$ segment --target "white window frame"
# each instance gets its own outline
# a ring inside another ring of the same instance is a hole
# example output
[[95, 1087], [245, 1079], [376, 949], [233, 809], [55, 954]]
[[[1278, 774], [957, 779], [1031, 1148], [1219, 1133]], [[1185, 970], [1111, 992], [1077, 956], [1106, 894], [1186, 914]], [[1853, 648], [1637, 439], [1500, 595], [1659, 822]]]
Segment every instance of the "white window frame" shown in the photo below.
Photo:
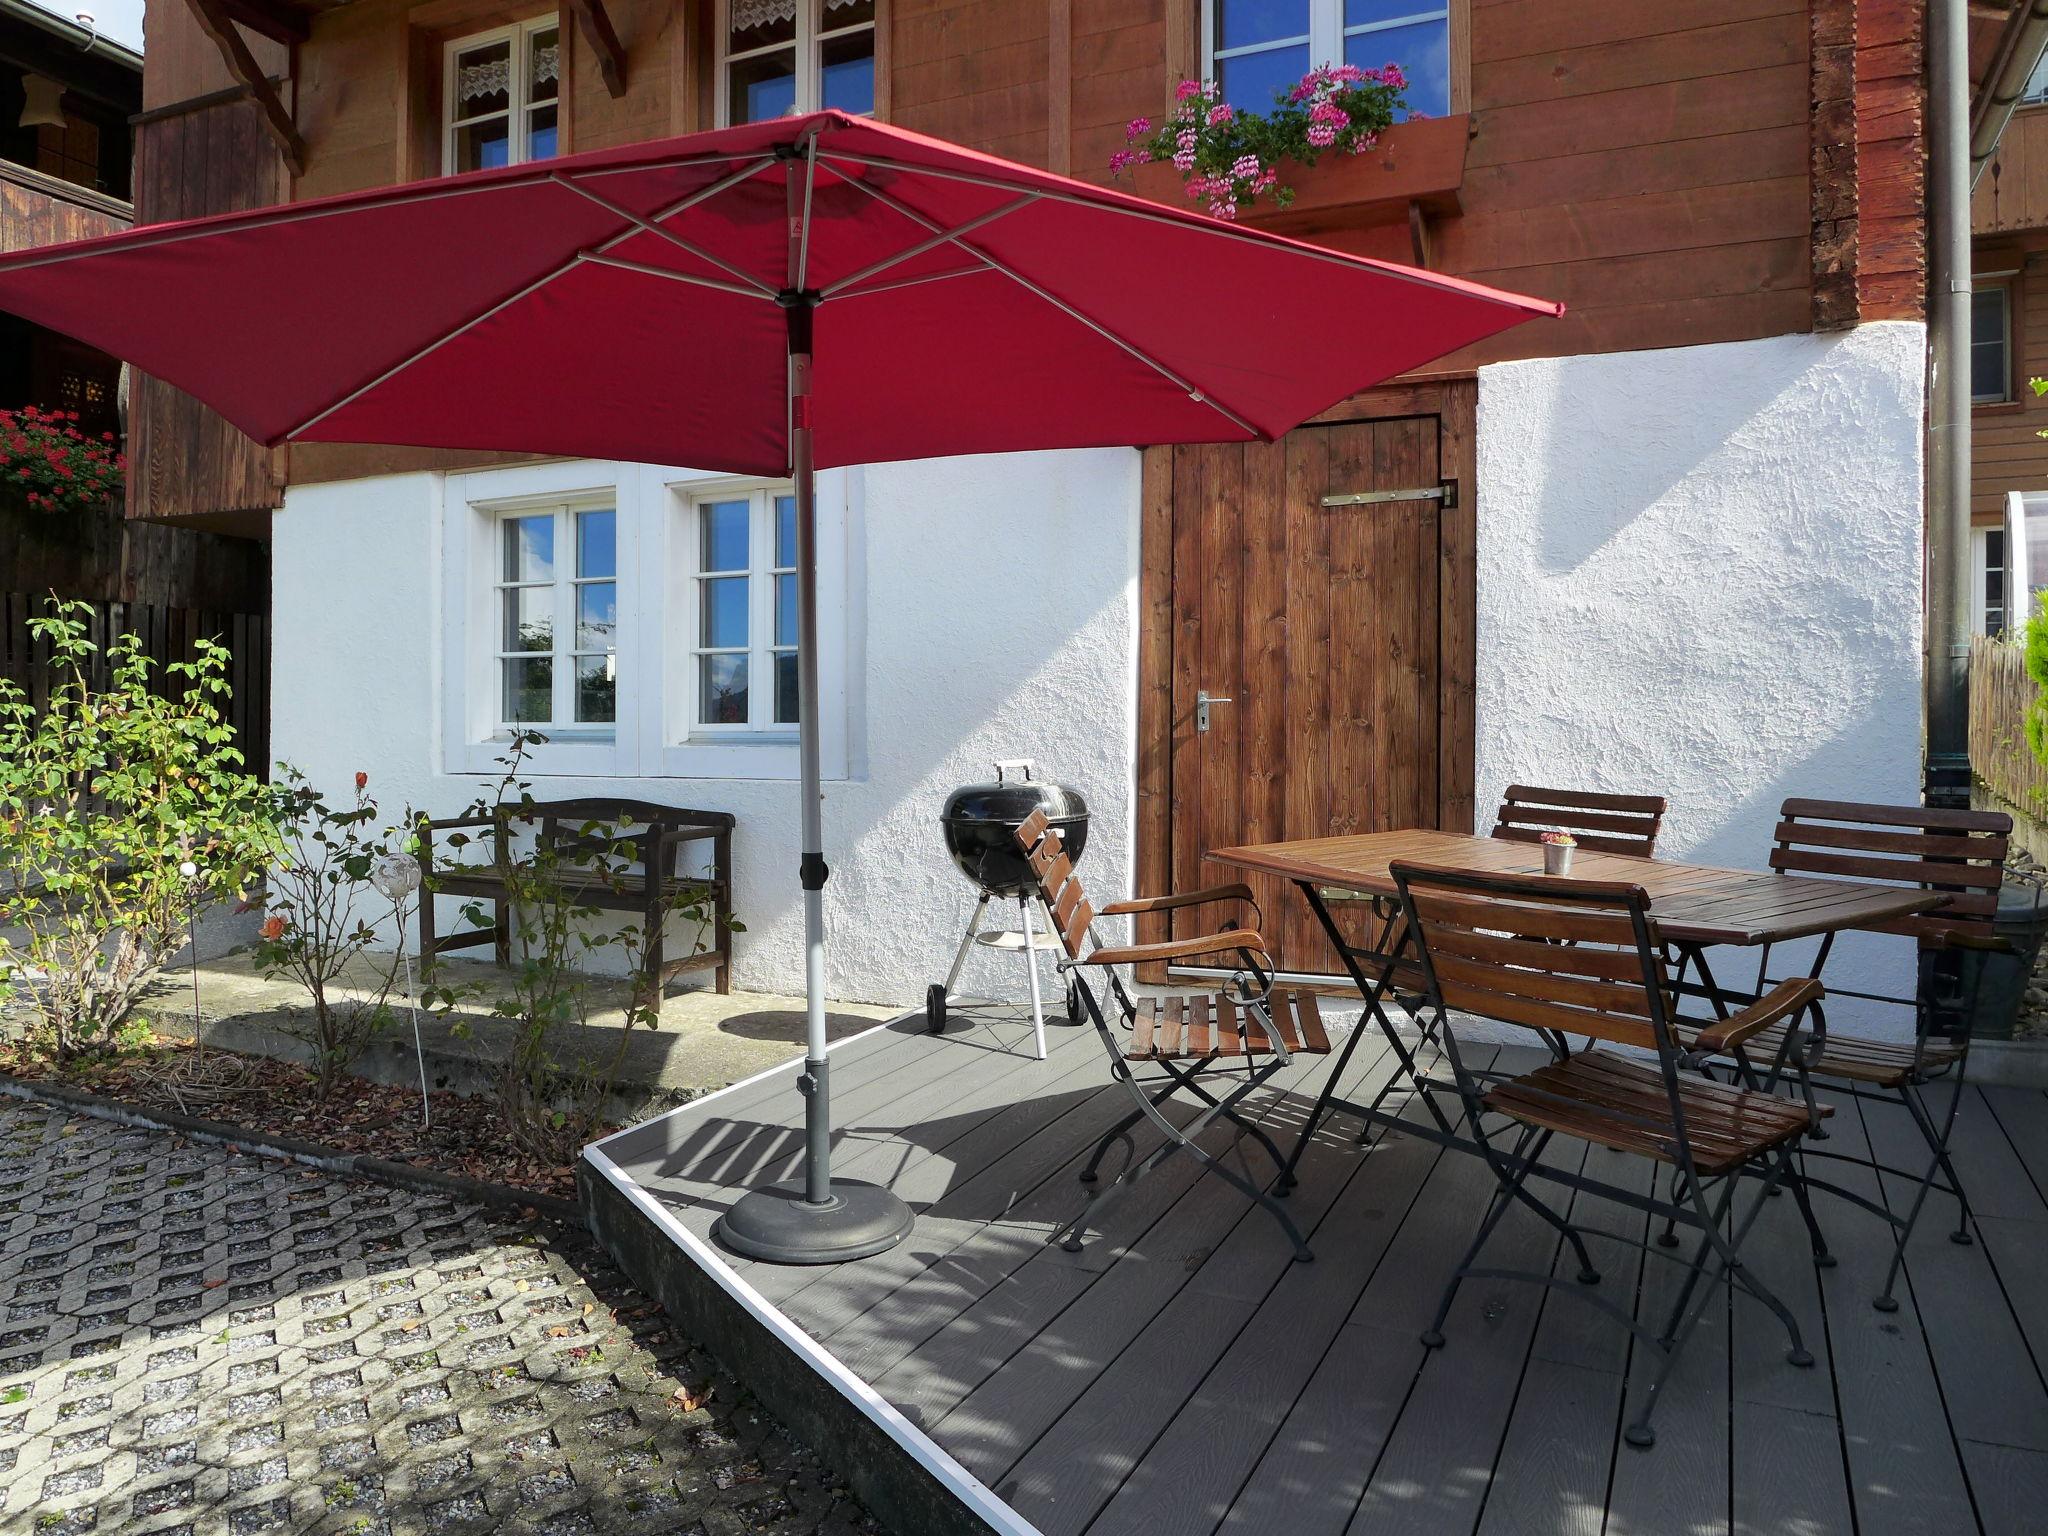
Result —
[[2001, 633], [2011, 631], [2015, 626], [2013, 607], [2013, 573], [2009, 553], [2012, 537], [2004, 527], [1980, 526], [1971, 529], [1971, 634], [1976, 635], [1987, 634], [1988, 612], [1989, 541], [1992, 534], [2000, 535], [2004, 545], [2001, 570], [2004, 578], [2004, 598]]
[[[618, 722], [584, 722], [574, 719], [577, 663], [599, 653], [577, 649], [579, 588], [590, 585], [612, 585], [617, 590], [616, 532], [620, 517], [612, 499], [584, 498], [561, 503], [511, 503], [488, 508], [492, 526], [487, 534], [497, 553], [493, 608], [499, 619], [494, 655], [499, 675], [497, 730], [507, 737], [516, 729], [539, 731], [553, 738], [610, 737]], [[509, 721], [504, 715], [503, 662], [542, 654], [538, 652], [514, 652], [503, 649], [504, 596], [508, 591], [544, 588], [552, 593], [552, 700], [549, 721]], [[546, 583], [507, 579], [503, 565], [505, 524], [544, 516], [553, 519], [552, 575]], [[579, 516], [595, 512], [611, 512], [614, 521], [615, 567], [612, 574], [586, 577], [580, 573]], [[616, 667], [617, 634], [610, 650]]]
[[[582, 460], [437, 474], [441, 618], [437, 666], [441, 721], [439, 759], [449, 773], [483, 776], [497, 773], [511, 733], [503, 727], [497, 654], [502, 616], [496, 602], [503, 553], [495, 532], [501, 515], [516, 510], [608, 505], [615, 511], [618, 623], [615, 648], [620, 682], [614, 726], [548, 731], [526, 766], [532, 776], [684, 778], [789, 781], [799, 777], [796, 727], [742, 734], [695, 729], [696, 549], [691, 503], [710, 492], [774, 483], [683, 468]], [[846, 780], [863, 711], [865, 571], [848, 553], [863, 545], [864, 470], [821, 471], [817, 480], [821, 771], [830, 780]]]
[[[516, 165], [530, 162], [530, 121], [534, 103], [529, 100], [532, 40], [536, 34], [552, 29], [558, 32], [557, 48], [565, 47], [559, 12], [546, 12], [533, 18], [449, 41], [443, 47], [442, 119], [442, 166], [445, 174], [455, 169], [457, 132], [461, 127], [499, 114], [480, 114], [466, 119], [460, 116], [457, 94], [457, 62], [461, 54], [503, 40], [512, 43], [506, 116], [508, 122], [507, 165]], [[562, 151], [566, 126], [565, 70], [559, 68], [555, 89], [557, 155]]]
[[2037, 64], [2024, 89], [2019, 101], [2019, 106], [2037, 106], [2048, 102], [2048, 55], [2044, 55], [2043, 59]]
[[[689, 586], [683, 589], [694, 619], [689, 664], [683, 686], [689, 694], [689, 733], [692, 738], [774, 736], [796, 740], [797, 722], [774, 721], [775, 657], [796, 649], [775, 644], [776, 577], [795, 574], [796, 567], [773, 564], [778, 500], [794, 495], [789, 481], [698, 489], [686, 492], [688, 526], [683, 531]], [[742, 723], [705, 722], [702, 718], [702, 656], [720, 653], [744, 653], [748, 662], [749, 720]], [[702, 517], [706, 506], [742, 500], [749, 504], [748, 565], [744, 570], [712, 571], [703, 568]], [[703, 644], [701, 628], [705, 586], [711, 581], [739, 577], [747, 579], [749, 633], [744, 647], [714, 647]]]
[[[826, 0], [798, 0], [794, 46], [797, 60], [794, 106], [800, 114], [819, 110], [822, 91], [822, 46], [825, 40], [867, 32], [873, 35], [877, 101], [881, 90], [880, 23], [887, 0], [877, 0], [873, 19], [836, 28], [821, 25]], [[775, 43], [731, 53], [730, 0], [719, 0], [716, 9], [716, 120], [719, 126], [732, 126], [729, 64], [791, 48], [791, 43]]]
[[[1411, 0], [1412, 10], [1391, 19], [1348, 26], [1344, 24], [1344, 0], [1309, 0], [1309, 32], [1218, 51], [1216, 44], [1216, 0], [1202, 0], [1200, 21], [1204, 80], [1218, 80], [1218, 60], [1307, 44], [1311, 69], [1326, 63], [1339, 63], [1344, 59], [1347, 39], [1428, 21], [1443, 21], [1446, 38], [1446, 76], [1443, 93], [1449, 110], [1456, 110], [1456, 92], [1451, 78], [1450, 40], [1454, 24], [1452, 11], [1455, 0]], [[1265, 112], [1269, 103], [1239, 103], [1244, 110]]]
[[[1974, 405], [2006, 404], [2013, 400], [2012, 381], [2014, 370], [2013, 343], [2013, 319], [2014, 289], [2009, 282], [2002, 280], [1985, 281], [1980, 276], [1973, 286], [1973, 314], [1975, 294], [1996, 291], [2001, 295], [2000, 307], [2002, 328], [2000, 337], [2001, 381], [1999, 393], [1980, 395], [1973, 392], [1970, 402]], [[1972, 373], [1977, 348], [1980, 344], [1975, 336], [1973, 326], [1971, 341]]]

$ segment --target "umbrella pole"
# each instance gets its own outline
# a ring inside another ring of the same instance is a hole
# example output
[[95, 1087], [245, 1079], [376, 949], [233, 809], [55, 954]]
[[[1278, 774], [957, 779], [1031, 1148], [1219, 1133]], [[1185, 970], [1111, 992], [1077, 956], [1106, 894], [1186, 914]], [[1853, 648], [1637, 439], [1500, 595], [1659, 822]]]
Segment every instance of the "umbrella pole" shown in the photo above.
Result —
[[791, 1264], [844, 1262], [882, 1252], [909, 1234], [915, 1217], [901, 1199], [887, 1189], [867, 1182], [831, 1179], [829, 1071], [824, 998], [824, 887], [830, 873], [823, 854], [817, 648], [815, 502], [810, 385], [815, 294], [801, 289], [804, 179], [794, 161], [810, 157], [794, 145], [788, 172], [791, 237], [790, 285], [779, 298], [787, 314], [790, 448], [797, 517], [800, 811], [805, 951], [807, 1050], [799, 1087], [805, 1098], [805, 1167], [802, 1181], [749, 1191], [718, 1223], [717, 1234], [728, 1247], [751, 1258]]

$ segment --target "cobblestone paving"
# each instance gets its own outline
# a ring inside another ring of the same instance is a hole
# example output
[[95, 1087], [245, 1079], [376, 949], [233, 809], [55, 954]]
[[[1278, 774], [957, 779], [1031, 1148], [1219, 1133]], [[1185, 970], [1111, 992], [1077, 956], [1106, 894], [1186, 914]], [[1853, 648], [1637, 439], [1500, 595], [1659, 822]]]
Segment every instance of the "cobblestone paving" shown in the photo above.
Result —
[[465, 1205], [16, 1102], [0, 1103], [0, 1532], [60, 1536], [75, 1532], [243, 1536], [258, 1532], [441, 1533], [506, 1530], [543, 1536], [668, 1532], [841, 1536], [874, 1531], [848, 1493], [689, 1348], [580, 1234], [504, 1221]]

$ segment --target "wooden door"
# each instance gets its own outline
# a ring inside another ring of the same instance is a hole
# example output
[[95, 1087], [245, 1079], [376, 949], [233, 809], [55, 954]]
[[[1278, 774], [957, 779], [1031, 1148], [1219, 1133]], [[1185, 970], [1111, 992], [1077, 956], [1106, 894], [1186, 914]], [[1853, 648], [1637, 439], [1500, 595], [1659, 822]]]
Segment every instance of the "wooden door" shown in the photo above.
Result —
[[[1166, 867], [1146, 883], [1186, 890], [1230, 877], [1203, 853], [1233, 843], [1471, 823], [1469, 476], [1457, 464], [1469, 445], [1469, 395], [1453, 387], [1400, 392], [1395, 412], [1304, 427], [1277, 444], [1194, 446], [1155, 451], [1147, 475], [1170, 477], [1165, 520], [1148, 516], [1147, 538], [1166, 534], [1165, 571], [1148, 548], [1148, 576], [1166, 578], [1168, 602], [1148, 605], [1148, 622], [1168, 621], [1167, 645], [1148, 634], [1147, 664], [1166, 667], [1164, 753], [1153, 743], [1151, 767], [1164, 767]], [[1285, 970], [1332, 973], [1339, 965], [1306, 905], [1293, 888], [1256, 879], [1268, 940]], [[1179, 915], [1175, 935], [1197, 932], [1215, 915]], [[1200, 728], [1202, 694], [1210, 695], [1207, 730]]]

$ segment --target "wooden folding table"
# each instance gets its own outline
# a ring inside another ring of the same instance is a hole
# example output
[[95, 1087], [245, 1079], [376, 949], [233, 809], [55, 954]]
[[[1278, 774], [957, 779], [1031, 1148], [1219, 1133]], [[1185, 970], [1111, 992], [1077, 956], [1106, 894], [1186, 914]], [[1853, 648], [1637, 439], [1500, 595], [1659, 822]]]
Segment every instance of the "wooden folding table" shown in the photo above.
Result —
[[[1336, 1090], [1365, 1031], [1362, 1019], [1330, 1070], [1281, 1181], [1289, 1186], [1302, 1150], [1332, 1107], [1463, 1150], [1480, 1153], [1478, 1126], [1462, 1134], [1437, 1100], [1438, 1092], [1456, 1093], [1454, 1084], [1430, 1078], [1384, 1009], [1390, 996], [1413, 1017], [1418, 1012], [1393, 985], [1403, 952], [1412, 941], [1401, 924], [1388, 949], [1360, 943], [1344, 933], [1330, 911], [1330, 891], [1393, 899], [1397, 891], [1388, 869], [1397, 862], [1522, 875], [1543, 874], [1543, 849], [1537, 845], [1432, 830], [1407, 830], [1218, 849], [1206, 856], [1219, 863], [1288, 879], [1301, 890], [1398, 1061], [1398, 1069], [1368, 1104], [1342, 1097]], [[1680, 955], [1679, 978], [1691, 969], [1700, 979], [1682, 990], [1705, 998], [1721, 1016], [1746, 996], [1720, 988], [1707, 964], [1706, 950], [1718, 946], [1750, 947], [1830, 934], [1934, 909], [1948, 898], [1923, 889], [1703, 866], [1581, 850], [1573, 857], [1572, 877], [1635, 884], [1647, 891], [1660, 937]], [[1411, 1091], [1431, 1117], [1427, 1125], [1383, 1107], [1390, 1095]]]

